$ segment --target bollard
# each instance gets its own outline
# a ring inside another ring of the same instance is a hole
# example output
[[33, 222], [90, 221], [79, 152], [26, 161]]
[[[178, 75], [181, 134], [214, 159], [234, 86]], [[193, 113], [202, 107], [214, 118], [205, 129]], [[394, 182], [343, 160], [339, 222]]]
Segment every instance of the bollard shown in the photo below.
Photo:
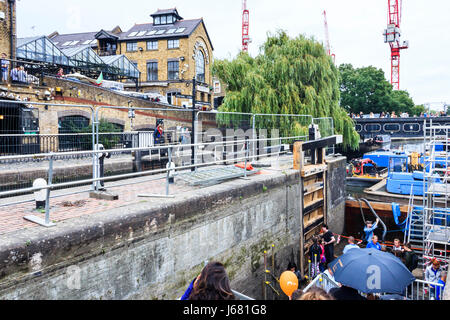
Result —
[[[35, 201], [37, 210], [46, 208], [45, 207], [46, 199], [46, 191], [47, 190], [44, 189], [34, 192]], [[41, 187], [45, 187], [47, 186], [47, 182], [44, 179], [40, 178], [38, 179], [36, 179], [33, 183], [33, 188]]]

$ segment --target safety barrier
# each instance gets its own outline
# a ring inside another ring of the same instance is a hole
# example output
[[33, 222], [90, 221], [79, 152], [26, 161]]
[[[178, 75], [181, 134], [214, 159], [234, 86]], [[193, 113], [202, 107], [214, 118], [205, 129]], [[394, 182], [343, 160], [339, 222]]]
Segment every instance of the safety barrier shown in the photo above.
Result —
[[[39, 193], [45, 204], [45, 221], [40, 221], [42, 225], [50, 226], [50, 199], [70, 194], [104, 190], [105, 181], [110, 188], [131, 184], [130, 179], [140, 177], [152, 180], [166, 179], [166, 192], [164, 196], [169, 196], [169, 178], [181, 172], [196, 171], [205, 167], [229, 165], [244, 162], [245, 168], [248, 162], [271, 158], [276, 161], [282, 156], [290, 152], [290, 144], [297, 140], [308, 141], [307, 127], [315, 122], [309, 115], [275, 115], [193, 111], [189, 109], [145, 108], [130, 106], [99, 106], [60, 104], [39, 102], [0, 100], [0, 111], [8, 111], [9, 116], [0, 119], [0, 140], [13, 142], [1, 144], [5, 152], [0, 151], [0, 167], [5, 166], [0, 175], [0, 208], [35, 201]], [[173, 163], [173, 168], [168, 168], [167, 163]], [[243, 170], [243, 175], [247, 177], [247, 170]], [[23, 125], [27, 124], [25, 132]]]
[[[17, 195], [35, 193], [44, 190], [45, 194], [45, 220], [35, 216], [27, 216], [26, 219], [44, 226], [49, 227], [55, 225], [50, 220], [50, 193], [57, 189], [75, 187], [73, 186], [91, 184], [91, 189], [78, 191], [79, 192], [86, 192], [94, 190], [99, 191], [103, 190], [103, 183], [107, 181], [120, 180], [138, 177], [161, 175], [151, 178], [151, 180], [159, 180], [164, 179], [164, 173], [166, 180], [166, 193], [152, 196], [169, 197], [169, 183], [170, 175], [175, 171], [181, 171], [211, 166], [221, 165], [223, 161], [213, 161], [205, 163], [177, 166], [174, 168], [165, 168], [115, 175], [106, 177], [101, 174], [101, 163], [100, 159], [104, 154], [124, 152], [141, 152], [146, 151], [150, 152], [154, 150], [166, 150], [168, 154], [168, 162], [171, 163], [173, 155], [176, 149], [183, 148], [193, 148], [212, 146], [219, 144], [225, 145], [232, 144], [240, 144], [245, 143], [246, 149], [245, 156], [238, 158], [233, 157], [233, 162], [239, 162], [241, 161], [247, 163], [258, 156], [249, 156], [249, 142], [257, 142], [261, 139], [247, 139], [229, 142], [225, 141], [184, 145], [176, 145], [156, 146], [145, 148], [137, 148], [109, 150], [99, 150], [97, 144], [94, 151], [60, 153], [59, 156], [74, 155], [84, 153], [88, 153], [92, 155], [96, 162], [93, 166], [93, 177], [89, 179], [60, 183], [53, 183], [54, 153], [44, 154], [40, 154], [39, 157], [48, 159], [48, 183], [41, 185], [15, 190], [0, 192], [0, 198], [15, 196]], [[34, 201], [34, 196], [18, 202], [0, 203], [0, 206], [3, 207], [15, 204]], [[11, 156], [1, 157], [2, 160], [22, 159], [29, 155], [23, 155], [21, 156]], [[306, 137], [285, 137], [284, 139], [301, 139]], [[277, 155], [286, 154], [288, 150], [281, 152], [277, 152]], [[247, 170], [243, 170], [242, 176], [247, 176]], [[269, 157], [273, 154], [265, 154], [264, 157]]]
[[328, 293], [332, 288], [338, 288], [339, 284], [332, 279], [326, 274], [325, 273], [321, 273], [313, 279], [303, 291], [303, 293], [306, 293], [309, 289], [313, 287], [317, 287], [322, 289]]
[[[405, 297], [410, 300], [442, 300], [442, 296], [438, 298], [435, 294], [440, 292], [440, 295], [443, 295], [444, 291], [444, 285], [442, 284], [434, 283], [422, 280], [415, 280], [411, 285], [406, 288]], [[441, 290], [435, 290], [439, 288]]]

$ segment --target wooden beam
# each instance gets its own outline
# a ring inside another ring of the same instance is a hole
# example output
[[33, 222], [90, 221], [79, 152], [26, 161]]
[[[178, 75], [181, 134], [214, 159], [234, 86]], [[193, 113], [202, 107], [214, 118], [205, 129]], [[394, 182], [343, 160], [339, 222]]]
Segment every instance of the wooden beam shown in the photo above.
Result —
[[301, 170], [303, 167], [304, 160], [303, 157], [303, 149], [302, 147], [303, 143], [302, 141], [298, 141], [294, 143], [293, 155], [294, 159], [294, 164], [293, 166], [294, 170]]

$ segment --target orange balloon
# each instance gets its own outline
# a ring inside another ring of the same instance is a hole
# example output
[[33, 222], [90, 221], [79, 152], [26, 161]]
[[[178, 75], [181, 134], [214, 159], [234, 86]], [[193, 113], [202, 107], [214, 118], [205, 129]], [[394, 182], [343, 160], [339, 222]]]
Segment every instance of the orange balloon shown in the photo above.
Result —
[[289, 297], [291, 297], [294, 291], [298, 290], [298, 279], [296, 275], [291, 271], [286, 271], [281, 275], [280, 280], [280, 284], [281, 288], [285, 294]]

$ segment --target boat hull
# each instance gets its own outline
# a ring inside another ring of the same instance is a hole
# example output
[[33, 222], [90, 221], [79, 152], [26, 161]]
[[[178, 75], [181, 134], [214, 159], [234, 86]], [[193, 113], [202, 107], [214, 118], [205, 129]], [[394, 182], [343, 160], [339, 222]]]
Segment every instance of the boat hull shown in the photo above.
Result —
[[346, 180], [347, 186], [356, 187], [366, 188], [371, 187], [376, 184], [383, 180], [383, 178], [367, 178], [351, 177], [347, 177]]
[[[363, 191], [364, 196], [367, 200], [380, 202], [389, 203], [395, 202], [401, 205], [408, 205], [410, 200], [410, 195], [404, 195], [391, 193], [387, 192], [386, 185], [387, 183], [386, 178], [378, 183], [371, 187], [367, 188]], [[418, 205], [422, 206], [424, 200], [423, 196], [418, 196], [413, 196], [414, 205]], [[446, 206], [444, 203], [436, 203], [435, 205], [438, 207], [450, 207], [450, 201], [448, 201]]]

